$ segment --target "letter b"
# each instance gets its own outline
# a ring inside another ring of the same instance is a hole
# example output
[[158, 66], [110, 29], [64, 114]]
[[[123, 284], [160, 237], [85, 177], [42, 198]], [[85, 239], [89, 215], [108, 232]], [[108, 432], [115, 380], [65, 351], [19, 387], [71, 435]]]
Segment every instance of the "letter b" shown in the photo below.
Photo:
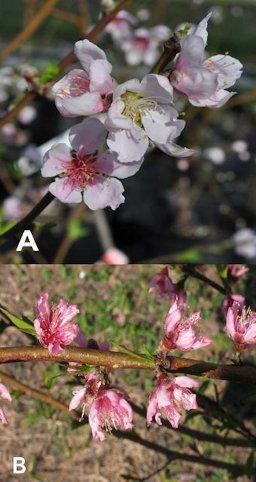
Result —
[[13, 473], [16, 474], [22, 474], [26, 472], [25, 458], [21, 457], [13, 457]]

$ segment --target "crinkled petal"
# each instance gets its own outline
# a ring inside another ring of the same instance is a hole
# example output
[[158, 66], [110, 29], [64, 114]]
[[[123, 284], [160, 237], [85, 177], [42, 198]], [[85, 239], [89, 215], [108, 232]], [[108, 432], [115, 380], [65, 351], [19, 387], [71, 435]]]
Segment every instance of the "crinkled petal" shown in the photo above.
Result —
[[236, 94], [236, 92], [231, 92], [224, 90], [219, 90], [209, 98], [207, 99], [194, 99], [190, 98], [189, 100], [192, 105], [200, 107], [205, 107], [203, 106], [214, 108], [218, 108], [225, 104], [232, 96]]
[[7, 388], [4, 384], [0, 383], [0, 398], [7, 402], [11, 402], [12, 400], [12, 398], [10, 394], [8, 389]]
[[141, 83], [138, 79], [134, 78], [135, 79], [131, 79], [117, 86], [113, 93], [113, 98], [114, 100], [121, 96], [123, 94], [128, 91], [131, 92], [140, 93], [141, 89]]
[[8, 425], [8, 422], [3, 410], [0, 408], [0, 420], [3, 425]]
[[221, 89], [226, 89], [230, 87], [241, 77], [242, 71], [243, 66], [240, 61], [228, 55], [216, 55], [207, 59], [204, 63], [205, 66], [218, 75], [218, 87]]
[[199, 386], [200, 384], [200, 382], [199, 381], [186, 376], [177, 376], [179, 377], [175, 377], [175, 384], [179, 385], [180, 387], [191, 388], [195, 388]]
[[117, 98], [117, 99], [113, 101], [107, 113], [107, 119], [105, 123], [106, 127], [111, 131], [113, 129], [125, 129], [129, 130], [133, 128], [133, 122], [131, 118], [122, 114], [125, 108], [125, 105], [123, 101], [119, 98]]
[[207, 16], [200, 22], [193, 32], [193, 34], [202, 38], [204, 43], [204, 45], [206, 45], [208, 36], [207, 28], [208, 26], [208, 21], [210, 18], [212, 14], [212, 12], [209, 12]]
[[118, 179], [112, 178], [107, 178], [100, 176], [95, 176], [92, 182], [88, 183], [84, 191], [83, 196], [84, 201], [88, 206], [92, 210], [102, 209], [106, 207], [111, 207], [114, 211], [122, 203], [124, 202], [124, 198], [123, 194], [124, 190], [122, 183]]
[[82, 201], [82, 195], [80, 189], [74, 189], [67, 178], [57, 178], [54, 182], [50, 184], [49, 189], [50, 192], [57, 198], [61, 201], [67, 203], [78, 203]]

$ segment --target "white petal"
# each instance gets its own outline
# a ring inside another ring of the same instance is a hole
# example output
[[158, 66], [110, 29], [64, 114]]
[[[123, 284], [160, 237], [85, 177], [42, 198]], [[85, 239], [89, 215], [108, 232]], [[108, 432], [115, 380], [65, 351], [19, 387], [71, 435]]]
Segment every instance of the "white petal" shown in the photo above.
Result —
[[143, 79], [141, 83], [141, 93], [143, 96], [152, 98], [157, 100], [160, 104], [171, 103], [173, 99], [173, 90], [171, 85], [168, 79], [162, 75], [152, 74], [147, 74]]
[[109, 206], [114, 210], [122, 203], [124, 202], [124, 197], [122, 194], [124, 190], [122, 184], [119, 180], [112, 178], [107, 178], [98, 176], [93, 179], [92, 184], [88, 184], [84, 192], [83, 197], [85, 204], [87, 204], [89, 208], [93, 210], [102, 209]]
[[[75, 47], [74, 49], [75, 53], [81, 64], [84, 68], [86, 72], [89, 72], [90, 67], [92, 62], [96, 60], [101, 59], [107, 60], [106, 56], [103, 50], [97, 46], [93, 43], [86, 39], [79, 41], [75, 43]], [[111, 63], [110, 65], [110, 72], [111, 70]]]
[[84, 156], [86, 154], [93, 153], [100, 147], [105, 143], [107, 135], [107, 130], [103, 124], [97, 119], [88, 119], [74, 126], [70, 129], [69, 138], [71, 144], [73, 148], [78, 152], [82, 147]]
[[43, 160], [43, 165], [41, 171], [42, 177], [52, 177], [64, 172], [66, 168], [65, 164], [71, 161], [71, 154], [70, 152], [71, 148], [67, 145], [63, 143], [59, 143], [53, 145], [45, 154]]
[[71, 185], [69, 183], [67, 178], [57, 178], [49, 187], [49, 191], [57, 198], [61, 201], [67, 203], [78, 203], [82, 201], [82, 196], [81, 191], [77, 189], [73, 189]]
[[162, 144], [167, 143], [168, 139], [170, 140], [176, 138], [184, 128], [185, 124], [184, 120], [177, 120], [178, 113], [173, 107], [165, 106], [159, 110], [152, 110], [144, 113], [141, 117], [143, 125], [148, 136], [152, 140], [158, 143]]
[[148, 147], [149, 142], [147, 137], [142, 129], [133, 129], [128, 131], [124, 130], [112, 131], [109, 135], [107, 141], [109, 148], [113, 151], [117, 153], [118, 161], [126, 163], [140, 161], [144, 155]]

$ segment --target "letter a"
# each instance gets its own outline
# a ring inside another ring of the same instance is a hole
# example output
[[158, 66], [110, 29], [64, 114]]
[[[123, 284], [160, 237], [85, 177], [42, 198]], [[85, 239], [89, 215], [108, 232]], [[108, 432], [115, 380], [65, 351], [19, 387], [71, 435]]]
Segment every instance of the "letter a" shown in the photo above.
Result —
[[30, 230], [25, 230], [22, 235], [20, 239], [19, 243], [16, 249], [16, 251], [23, 251], [21, 250], [25, 247], [31, 247], [33, 251], [39, 251], [39, 250], [36, 243], [34, 238], [33, 235]]

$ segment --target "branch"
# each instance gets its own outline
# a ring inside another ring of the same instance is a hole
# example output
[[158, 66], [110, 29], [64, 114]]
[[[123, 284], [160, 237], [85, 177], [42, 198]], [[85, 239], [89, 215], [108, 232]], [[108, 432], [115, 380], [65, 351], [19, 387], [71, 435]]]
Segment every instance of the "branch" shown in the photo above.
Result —
[[0, 236], [0, 239], [4, 239], [7, 238], [7, 239], [29, 228], [32, 223], [36, 217], [38, 217], [41, 213], [55, 198], [50, 192], [47, 192], [43, 197], [25, 217], [11, 228]]
[[182, 270], [190, 276], [203, 282], [207, 284], [224, 295], [226, 295], [230, 292], [226, 288], [220, 285], [214, 281], [207, 277], [201, 273], [195, 270], [193, 266], [187, 265], [182, 265]]
[[41, 8], [38, 12], [19, 34], [0, 52], [0, 61], [4, 60], [5, 58], [19, 48], [22, 44], [28, 40], [41, 24], [50, 14], [53, 9], [59, 0], [49, 0], [44, 4], [43, 4]]
[[[67, 347], [60, 355], [50, 354], [46, 348], [35, 346], [27, 347], [6, 347], [0, 349], [0, 363], [4, 363], [16, 361], [40, 361], [75, 362], [85, 365], [100, 366], [112, 369], [148, 369], [153, 371], [155, 368], [155, 361], [148, 359], [143, 355], [137, 354], [130, 354], [119, 352], [90, 349], [83, 349], [75, 347]], [[166, 372], [171, 373], [183, 373], [198, 376], [202, 376], [213, 379], [227, 380], [241, 382], [251, 382], [256, 383], [256, 366], [224, 365], [168, 355], [161, 363]], [[160, 364], [160, 360], [155, 360]]]
[[162, 72], [165, 67], [169, 64], [169, 62], [175, 58], [176, 54], [180, 52], [181, 48], [179, 40], [175, 34], [171, 38], [164, 43], [164, 50], [161, 56], [157, 61], [155, 65], [152, 68], [150, 72], [153, 73], [158, 74]]
[[[154, 451], [165, 455], [172, 460], [185, 460], [188, 462], [198, 463], [203, 465], [226, 469], [227, 470], [235, 475], [244, 474], [244, 465], [232, 464], [207, 458], [203, 456], [189, 455], [172, 451], [165, 447], [150, 441], [142, 438], [134, 432], [128, 432], [114, 431], [113, 435], [118, 438], [127, 439], [132, 441]], [[14, 388], [18, 389], [22, 392], [32, 396], [37, 399], [49, 404], [67, 414], [73, 419], [77, 421], [79, 420], [78, 414], [74, 411], [70, 411], [66, 405], [54, 399], [54, 398], [39, 391], [31, 388], [12, 377], [0, 371], [0, 378]], [[82, 423], [88, 423], [87, 416]]]

